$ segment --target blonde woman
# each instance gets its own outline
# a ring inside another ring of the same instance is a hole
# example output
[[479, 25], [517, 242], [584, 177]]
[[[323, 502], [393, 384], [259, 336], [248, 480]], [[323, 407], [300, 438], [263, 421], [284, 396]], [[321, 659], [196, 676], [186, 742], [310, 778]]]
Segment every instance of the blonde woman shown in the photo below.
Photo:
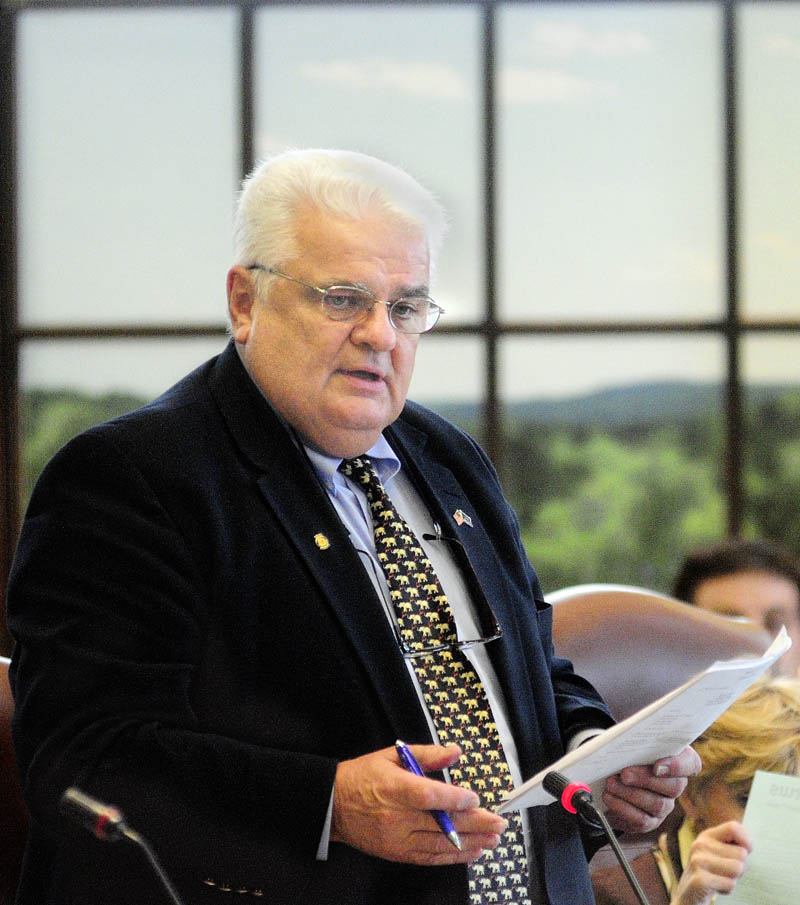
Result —
[[[800, 679], [776, 678], [755, 683], [693, 744], [703, 763], [701, 774], [691, 778], [680, 802], [685, 816], [678, 828], [664, 833], [651, 851], [633, 860], [632, 867], [651, 905], [709, 905], [717, 894], [731, 892], [747, 866], [747, 858], [753, 846], [751, 835], [741, 822], [745, 806], [755, 772], [761, 770], [781, 774], [800, 775]], [[637, 900], [619, 867], [595, 870], [592, 880], [597, 905], [636, 905]]]

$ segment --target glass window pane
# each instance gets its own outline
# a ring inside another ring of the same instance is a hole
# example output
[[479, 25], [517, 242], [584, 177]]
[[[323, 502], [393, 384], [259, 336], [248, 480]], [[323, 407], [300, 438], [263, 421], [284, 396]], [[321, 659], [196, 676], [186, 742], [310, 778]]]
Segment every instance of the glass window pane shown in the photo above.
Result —
[[135, 408], [154, 398], [186, 374], [224, 348], [227, 339], [98, 340], [52, 340], [23, 342], [20, 356], [21, 484], [22, 506], [26, 503], [34, 483], [45, 464], [66, 441], [89, 426]]
[[238, 178], [235, 14], [231, 9], [30, 11], [20, 14], [18, 59], [19, 165], [20, 319], [23, 324], [225, 322], [225, 273], [230, 263], [232, 204]]
[[800, 318], [797, 290], [800, 283], [800, 177], [797, 164], [797, 139], [800, 127], [800, 2], [744, 4], [740, 7], [741, 92], [740, 143], [742, 254], [742, 313], [749, 317]]
[[719, 4], [706, 3], [571, 3], [512, 4], [499, 9], [499, 108], [500, 311], [506, 320], [692, 319], [721, 316], [723, 308], [722, 271], [722, 137], [721, 48]]
[[272, 6], [258, 11], [256, 41], [256, 144], [259, 157], [291, 147], [340, 147], [363, 151], [400, 165], [436, 193], [451, 215], [451, 231], [444, 248], [434, 295], [446, 310], [448, 322], [474, 320], [482, 316], [482, 269], [480, 125], [480, 58], [478, 9], [471, 5], [442, 7], [412, 4], [403, 6]]
[[630, 583], [668, 592], [681, 557], [693, 545], [724, 533], [725, 509], [719, 481], [723, 446], [722, 387], [725, 359], [722, 341], [712, 337], [617, 337], [509, 338], [501, 345], [501, 388], [506, 407], [503, 473], [506, 490], [520, 519], [525, 545], [547, 591], [585, 582]]
[[482, 420], [485, 376], [485, 347], [481, 339], [470, 337], [445, 337], [429, 334], [421, 337], [418, 349], [414, 373], [409, 392], [409, 398], [431, 408], [469, 433], [480, 442], [484, 441]]
[[745, 387], [747, 426], [745, 441], [745, 530], [754, 537], [765, 536], [784, 544], [800, 557], [800, 390], [800, 335], [764, 335], [748, 336], [742, 344], [742, 375]]

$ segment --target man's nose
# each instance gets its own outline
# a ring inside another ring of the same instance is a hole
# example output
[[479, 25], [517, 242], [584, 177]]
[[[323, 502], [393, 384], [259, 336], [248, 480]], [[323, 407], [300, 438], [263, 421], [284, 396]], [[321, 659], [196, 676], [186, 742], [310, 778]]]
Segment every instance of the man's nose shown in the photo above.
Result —
[[372, 348], [379, 350], [392, 350], [397, 342], [397, 333], [390, 320], [388, 306], [384, 303], [377, 301], [368, 312], [364, 318], [355, 324], [351, 333], [351, 338], [354, 343], [368, 345]]

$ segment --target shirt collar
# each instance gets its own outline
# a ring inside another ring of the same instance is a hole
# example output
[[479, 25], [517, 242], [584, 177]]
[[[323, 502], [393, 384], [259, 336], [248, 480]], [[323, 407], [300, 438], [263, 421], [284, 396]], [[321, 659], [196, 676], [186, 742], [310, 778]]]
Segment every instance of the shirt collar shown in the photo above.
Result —
[[[342, 457], [331, 457], [311, 448], [303, 446], [317, 475], [328, 493], [336, 497], [337, 487], [346, 487], [345, 478], [337, 469], [342, 461]], [[375, 444], [363, 454], [371, 459], [381, 481], [384, 485], [401, 470], [401, 463], [382, 433]]]
[[685, 869], [689, 861], [689, 851], [697, 835], [693, 823], [689, 818], [685, 818], [678, 831], [678, 838], [681, 867]]

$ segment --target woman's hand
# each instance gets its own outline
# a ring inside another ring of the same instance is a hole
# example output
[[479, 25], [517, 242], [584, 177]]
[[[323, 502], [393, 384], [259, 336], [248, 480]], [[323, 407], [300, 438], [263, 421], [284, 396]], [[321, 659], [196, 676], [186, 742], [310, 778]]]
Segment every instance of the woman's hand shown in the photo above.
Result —
[[747, 858], [752, 848], [752, 839], [748, 830], [738, 821], [729, 821], [705, 830], [699, 834], [691, 846], [689, 860], [669, 905], [707, 905], [716, 893], [730, 893], [746, 868]]

